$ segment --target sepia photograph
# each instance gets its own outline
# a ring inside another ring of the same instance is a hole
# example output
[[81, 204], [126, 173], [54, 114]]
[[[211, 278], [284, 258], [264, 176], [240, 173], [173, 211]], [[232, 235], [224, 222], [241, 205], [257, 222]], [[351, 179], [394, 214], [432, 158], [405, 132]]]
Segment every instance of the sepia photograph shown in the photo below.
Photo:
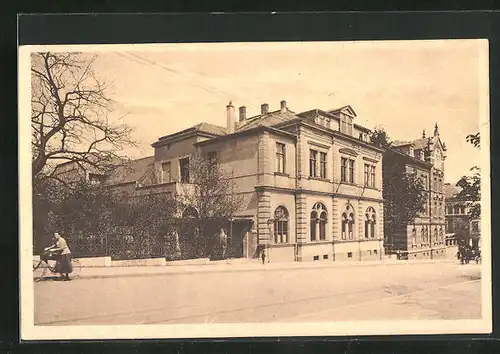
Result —
[[166, 44], [20, 46], [19, 51], [19, 134], [21, 338], [26, 339], [172, 338], [487, 333], [492, 332], [489, 149], [489, 104], [488, 41], [484, 39], [453, 40], [313, 42], [186, 43]]

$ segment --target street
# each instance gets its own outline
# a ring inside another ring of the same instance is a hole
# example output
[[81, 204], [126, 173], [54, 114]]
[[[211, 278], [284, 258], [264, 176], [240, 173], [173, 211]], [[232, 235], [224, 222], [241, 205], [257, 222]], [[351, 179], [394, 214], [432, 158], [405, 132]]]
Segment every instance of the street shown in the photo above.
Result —
[[302, 269], [255, 271], [156, 274], [145, 276], [85, 279], [76, 279], [70, 282], [46, 281], [34, 283], [35, 309], [35, 325], [97, 325], [130, 324], [228, 323], [303, 322], [356, 320], [465, 319], [481, 319], [480, 265], [471, 264], [462, 266], [456, 263], [444, 263], [380, 265], [357, 267], [311, 267]]

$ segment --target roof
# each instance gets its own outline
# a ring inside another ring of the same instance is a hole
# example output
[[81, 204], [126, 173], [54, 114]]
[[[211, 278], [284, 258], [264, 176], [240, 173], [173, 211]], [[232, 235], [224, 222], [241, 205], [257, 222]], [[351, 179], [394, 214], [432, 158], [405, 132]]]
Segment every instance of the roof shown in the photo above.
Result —
[[161, 146], [180, 139], [183, 139], [197, 135], [208, 135], [208, 137], [213, 137], [222, 136], [227, 134], [227, 130], [225, 127], [219, 126], [204, 122], [203, 122], [196, 125], [186, 129], [167, 135], [161, 137], [155, 142], [151, 146], [156, 147]]
[[416, 158], [408, 154], [401, 151], [400, 151], [396, 148], [390, 147], [392, 148], [386, 148], [385, 151], [386, 154], [394, 154], [399, 156], [402, 158], [406, 159], [407, 162], [409, 162], [420, 165], [428, 169], [429, 169], [433, 166], [430, 163]]
[[285, 112], [281, 112], [281, 110], [270, 112], [249, 118], [248, 118], [244, 124], [236, 128], [235, 132], [245, 131], [259, 126], [265, 126], [269, 127], [288, 121], [298, 118], [297, 117], [294, 112], [287, 109]]
[[208, 123], [203, 122], [192, 127], [192, 128], [198, 131], [216, 135], [223, 135], [227, 134], [227, 128], [225, 127], [215, 125]]
[[423, 149], [427, 147], [431, 138], [421, 138], [413, 141], [415, 151], [416, 150], [418, 150]]
[[357, 117], [357, 115], [353, 109], [350, 105], [348, 105], [335, 109], [329, 110], [328, 113], [337, 115], [337, 114], [342, 112], [345, 113], [346, 111], [351, 115], [355, 117]]
[[455, 197], [460, 193], [461, 189], [461, 188], [455, 185], [453, 185], [449, 183], [445, 183], [444, 185], [444, 189], [445, 199], [450, 199]]
[[150, 156], [138, 159], [129, 161], [124, 164], [119, 166], [110, 174], [109, 178], [106, 182], [106, 184], [119, 184], [133, 182], [137, 181], [141, 181], [152, 168], [154, 163], [154, 156]]
[[394, 142], [393, 140], [392, 146], [395, 147], [401, 147], [405, 146], [412, 145], [412, 142], [396, 140]]

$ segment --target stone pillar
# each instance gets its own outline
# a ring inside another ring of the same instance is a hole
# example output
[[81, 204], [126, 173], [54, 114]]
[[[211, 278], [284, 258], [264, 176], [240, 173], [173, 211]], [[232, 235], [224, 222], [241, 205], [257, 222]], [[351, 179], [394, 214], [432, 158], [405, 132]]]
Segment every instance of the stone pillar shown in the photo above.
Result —
[[309, 214], [307, 209], [306, 198], [304, 194], [298, 193], [296, 196], [296, 238], [297, 248], [296, 252], [297, 260], [300, 261], [302, 260], [302, 252], [301, 245], [307, 242], [308, 234], [309, 236], [308, 225], [308, 220]]
[[268, 179], [264, 173], [271, 173], [270, 168], [270, 141], [268, 133], [264, 133], [259, 136], [258, 149], [258, 185], [266, 185], [266, 180]]
[[307, 242], [307, 238], [309, 234], [308, 227], [307, 228], [308, 222], [308, 216], [309, 214], [307, 210], [306, 198], [304, 194], [300, 193], [296, 195], [296, 243], [301, 244]]
[[271, 200], [270, 192], [265, 191], [257, 192], [258, 202], [258, 219], [257, 223], [258, 235], [258, 245], [268, 245], [270, 242], [270, 228], [269, 221], [271, 218], [271, 208], [270, 204]]

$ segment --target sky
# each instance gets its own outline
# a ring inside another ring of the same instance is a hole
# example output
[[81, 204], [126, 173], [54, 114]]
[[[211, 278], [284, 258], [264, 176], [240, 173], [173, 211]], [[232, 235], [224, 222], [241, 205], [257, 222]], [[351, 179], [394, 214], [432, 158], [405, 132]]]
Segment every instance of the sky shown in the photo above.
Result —
[[231, 100], [235, 107], [247, 106], [247, 117], [259, 114], [261, 103], [268, 103], [271, 110], [279, 109], [280, 100], [286, 100], [288, 108], [297, 113], [315, 108], [327, 110], [350, 105], [358, 115], [356, 122], [371, 129], [381, 125], [393, 140], [413, 140], [421, 137], [424, 129], [429, 137], [437, 122], [441, 139], [446, 143], [448, 150], [445, 166], [445, 181], [455, 183], [462, 175], [470, 174], [469, 168], [479, 159], [479, 151], [466, 142], [466, 135], [479, 131], [479, 47], [479, 42], [474, 40], [402, 41], [351, 42], [174, 44], [149, 46], [136, 45], [99, 51], [95, 67], [97, 76], [109, 84], [109, 95], [115, 102], [110, 119], [126, 123], [134, 128], [133, 136], [139, 143], [139, 148], [125, 152], [132, 158], [153, 155], [152, 143], [161, 137], [203, 122], [226, 126], [226, 106]]

